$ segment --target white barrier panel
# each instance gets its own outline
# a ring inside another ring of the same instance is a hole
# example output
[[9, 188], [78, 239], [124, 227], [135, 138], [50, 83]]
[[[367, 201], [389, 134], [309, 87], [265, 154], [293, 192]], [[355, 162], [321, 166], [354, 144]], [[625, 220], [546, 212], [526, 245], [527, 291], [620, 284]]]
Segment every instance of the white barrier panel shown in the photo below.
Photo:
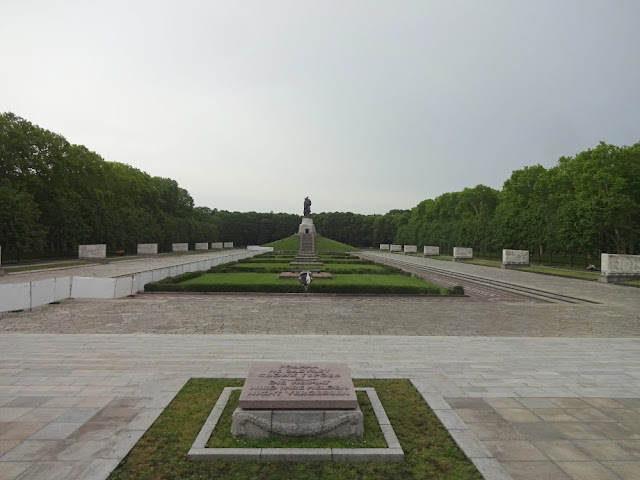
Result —
[[30, 298], [30, 283], [20, 283], [18, 284], [8, 284], [0, 285], [0, 304], [1, 308], [0, 311], [9, 311], [29, 309], [31, 301]]
[[59, 301], [71, 298], [71, 293], [72, 277], [59, 277], [55, 278], [54, 297], [54, 301]]
[[33, 308], [51, 303], [55, 300], [55, 279], [53, 278], [31, 282], [31, 301], [30, 308], [33, 309]]
[[215, 242], [211, 243], [211, 248], [214, 249], [223, 249], [223, 242]]
[[199, 261], [201, 262], [197, 262], [197, 269], [198, 271], [202, 271], [206, 270], [206, 263], [203, 261]]
[[153, 276], [152, 272], [148, 271], [146, 272], [142, 272], [137, 275], [137, 291], [143, 291], [144, 287], [147, 283], [151, 283], [153, 280]]
[[196, 243], [195, 246], [195, 250], [208, 250], [208, 242], [205, 242], [201, 243]]
[[382, 250], [386, 250], [386, 251], [390, 250], [390, 244], [380, 244], [380, 248], [378, 249]]
[[402, 245], [391, 244], [390, 247], [390, 251], [393, 252], [398, 252], [402, 251]]
[[118, 298], [125, 297], [132, 294], [133, 284], [133, 277], [129, 276], [130, 277], [120, 277], [116, 278], [114, 298]]
[[178, 270], [176, 266], [173, 266], [169, 267], [169, 275], [170, 277], [174, 277], [178, 275]]
[[71, 298], [96, 298], [103, 299], [114, 298], [116, 279], [112, 278], [86, 277], [78, 277], [74, 276], [72, 279], [72, 283]]
[[417, 245], [404, 245], [404, 253], [417, 253]]
[[160, 269], [156, 269], [152, 271], [152, 281], [154, 282], [162, 280], [168, 277], [169, 275], [169, 268], [162, 268]]
[[223, 248], [234, 248], [234, 246], [233, 242], [223, 242]]

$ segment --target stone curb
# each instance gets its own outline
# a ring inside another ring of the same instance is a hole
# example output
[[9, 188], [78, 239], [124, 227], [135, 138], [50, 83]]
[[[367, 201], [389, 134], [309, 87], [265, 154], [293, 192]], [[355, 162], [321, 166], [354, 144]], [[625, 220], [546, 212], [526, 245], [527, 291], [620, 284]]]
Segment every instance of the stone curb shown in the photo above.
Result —
[[203, 460], [210, 461], [218, 460], [267, 461], [329, 461], [344, 462], [367, 461], [404, 461], [404, 453], [374, 388], [355, 388], [356, 391], [363, 391], [367, 393], [375, 414], [389, 448], [242, 448], [207, 448], [206, 444], [212, 433], [230, 397], [232, 391], [241, 389], [241, 387], [225, 387], [188, 453], [187, 458], [193, 461]]

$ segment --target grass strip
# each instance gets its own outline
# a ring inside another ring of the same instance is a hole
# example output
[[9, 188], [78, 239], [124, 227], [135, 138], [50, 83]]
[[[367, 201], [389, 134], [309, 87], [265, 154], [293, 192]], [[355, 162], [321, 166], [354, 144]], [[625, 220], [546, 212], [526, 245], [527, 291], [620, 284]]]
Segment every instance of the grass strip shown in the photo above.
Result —
[[14, 273], [28, 271], [41, 270], [78, 266], [87, 264], [87, 262], [81, 261], [71, 262], [61, 263], [42, 265], [38, 265], [17, 267], [13, 267], [5, 268], [5, 273]]
[[282, 462], [234, 462], [218, 461], [204, 462], [188, 461], [185, 456], [225, 386], [242, 386], [245, 380], [221, 379], [190, 379], [183, 388], [108, 478], [110, 480], [226, 479], [233, 480], [255, 479], [288, 480], [292, 479], [311, 480], [355, 480], [359, 479], [376, 480], [403, 479], [432, 480], [482, 480], [482, 476], [458, 447], [418, 392], [408, 380], [401, 379], [385, 380], [355, 380], [354, 385], [375, 388], [405, 453], [405, 461], [398, 463], [366, 462], [349, 463], [317, 462], [286, 463]]
[[570, 270], [566, 270], [553, 267], [535, 266], [531, 266], [527, 267], [521, 267], [516, 270], [518, 270], [536, 273], [556, 276], [573, 278], [594, 281], [598, 280], [599, 273], [583, 272]]

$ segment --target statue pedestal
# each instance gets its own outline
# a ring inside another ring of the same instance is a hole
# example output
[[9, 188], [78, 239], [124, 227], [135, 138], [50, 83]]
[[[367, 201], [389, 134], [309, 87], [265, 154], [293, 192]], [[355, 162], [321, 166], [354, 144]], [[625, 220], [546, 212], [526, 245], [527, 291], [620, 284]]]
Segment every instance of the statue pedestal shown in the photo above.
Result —
[[297, 234], [300, 238], [300, 243], [299, 252], [308, 252], [312, 253], [315, 252], [315, 238], [317, 234], [312, 218], [307, 217], [303, 217]]

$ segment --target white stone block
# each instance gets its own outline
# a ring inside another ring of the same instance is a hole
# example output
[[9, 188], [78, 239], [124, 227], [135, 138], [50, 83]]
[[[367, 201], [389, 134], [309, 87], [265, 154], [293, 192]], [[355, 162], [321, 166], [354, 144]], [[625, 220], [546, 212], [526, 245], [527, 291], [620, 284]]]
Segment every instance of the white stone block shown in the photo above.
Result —
[[30, 295], [30, 283], [14, 283], [12, 284], [6, 284], [0, 285], [0, 311], [4, 312], [18, 310], [24, 310], [29, 309], [31, 304]]
[[134, 293], [133, 290], [133, 276], [129, 276], [125, 277], [116, 277], [115, 291], [114, 298], [120, 298], [125, 297]]
[[158, 253], [158, 244], [138, 244], [137, 247], [137, 255], [140, 256], [148, 256], [157, 255]]
[[173, 243], [172, 246], [172, 252], [188, 252], [188, 243]]
[[94, 245], [79, 245], [79, 259], [88, 260], [97, 260], [106, 259], [106, 244], [96, 244]]
[[234, 248], [234, 246], [233, 242], [223, 242], [223, 248]]
[[71, 289], [72, 277], [55, 277], [54, 297], [54, 301], [58, 301], [67, 299], [71, 298]]
[[402, 251], [402, 245], [398, 245], [392, 244], [390, 246], [390, 251], [393, 252], [398, 252]]
[[528, 250], [523, 250], [503, 249], [502, 254], [502, 267], [507, 268], [521, 266], [525, 266], [529, 265], [529, 255], [530, 255]]
[[30, 308], [33, 308], [51, 303], [55, 301], [55, 281], [54, 277], [49, 279], [39, 280], [31, 282], [31, 303]]
[[214, 242], [212, 243], [211, 244], [211, 249], [223, 249], [223, 242]]
[[404, 253], [417, 253], [417, 245], [404, 245]]
[[82, 298], [113, 299], [115, 296], [115, 278], [82, 277], [73, 276], [72, 283], [71, 298], [77, 299]]
[[623, 282], [640, 278], [640, 255], [605, 254], [601, 254], [601, 274], [598, 280], [605, 283]]
[[438, 256], [440, 255], [439, 246], [424, 246], [423, 255], [426, 256]]
[[388, 244], [380, 244], [380, 248], [378, 249], [383, 250], [389, 251], [388, 250], [390, 249], [390, 245]]
[[208, 250], [208, 242], [204, 242], [200, 243], [196, 243], [195, 246], [195, 250]]
[[453, 261], [455, 261], [459, 259], [472, 259], [473, 257], [473, 248], [463, 247], [454, 247], [453, 252]]

